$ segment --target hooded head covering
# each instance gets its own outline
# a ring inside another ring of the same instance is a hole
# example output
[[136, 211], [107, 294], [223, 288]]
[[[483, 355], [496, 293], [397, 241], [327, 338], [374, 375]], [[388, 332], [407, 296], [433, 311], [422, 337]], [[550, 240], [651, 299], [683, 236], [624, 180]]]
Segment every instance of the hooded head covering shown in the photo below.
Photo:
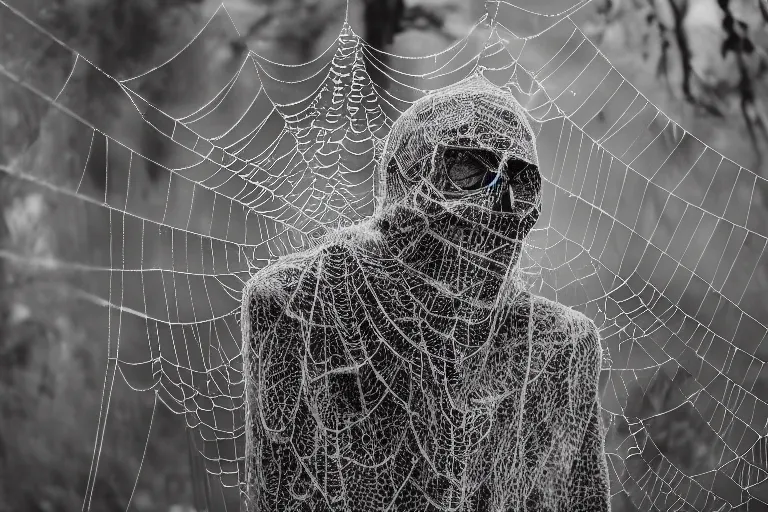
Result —
[[399, 224], [412, 224], [417, 217], [439, 242], [461, 247], [481, 273], [490, 271], [497, 275], [506, 275], [509, 267], [517, 262], [523, 240], [538, 219], [541, 208], [541, 183], [534, 135], [524, 109], [510, 92], [497, 87], [479, 73], [417, 100], [394, 124], [387, 139], [378, 170], [383, 195], [381, 203], [384, 211], [407, 208], [411, 213], [397, 216]]
[[383, 184], [385, 203], [400, 199], [425, 176], [436, 150], [443, 146], [495, 151], [501, 156], [501, 163], [511, 160], [520, 160], [538, 168], [538, 160], [535, 143], [535, 138], [524, 109], [510, 92], [497, 87], [480, 74], [473, 74], [468, 78], [419, 99], [396, 120], [389, 134], [378, 171], [379, 178]]

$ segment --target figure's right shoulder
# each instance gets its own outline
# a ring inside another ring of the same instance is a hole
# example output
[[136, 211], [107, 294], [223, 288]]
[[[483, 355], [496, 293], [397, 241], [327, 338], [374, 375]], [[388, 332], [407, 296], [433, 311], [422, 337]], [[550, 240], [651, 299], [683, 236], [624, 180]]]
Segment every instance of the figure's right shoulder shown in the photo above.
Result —
[[252, 275], [245, 285], [243, 292], [243, 299], [244, 303], [248, 300], [275, 301], [285, 301], [296, 289], [301, 281], [315, 276], [321, 251], [313, 250], [282, 257], [260, 269]]
[[277, 321], [283, 317], [287, 306], [302, 281], [315, 276], [317, 256], [311, 253], [303, 254], [299, 253], [286, 258], [282, 258], [260, 269], [248, 280], [243, 290], [241, 309], [241, 324], [244, 336], [252, 336], [255, 331], [265, 331], [270, 329]]
[[284, 300], [294, 291], [299, 280], [302, 270], [298, 265], [286, 265], [279, 261], [278, 262], [268, 265], [260, 269], [250, 277], [245, 286], [243, 292], [243, 296], [244, 302], [249, 301], [269, 301], [274, 300], [279, 301]]

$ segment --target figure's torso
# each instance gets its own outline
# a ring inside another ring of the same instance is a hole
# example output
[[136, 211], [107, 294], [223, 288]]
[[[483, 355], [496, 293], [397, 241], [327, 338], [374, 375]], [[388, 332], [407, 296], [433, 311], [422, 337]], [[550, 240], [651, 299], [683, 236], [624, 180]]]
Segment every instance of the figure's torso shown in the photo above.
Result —
[[250, 322], [270, 346], [252, 341], [245, 351], [246, 368], [253, 381], [248, 381], [250, 435], [256, 446], [250, 453], [251, 487], [258, 481], [263, 489], [252, 496], [261, 510], [555, 510], [571, 447], [561, 423], [568, 420], [569, 381], [568, 373], [573, 341], [586, 319], [568, 308], [524, 292], [510, 299], [495, 322], [477, 316], [470, 320], [459, 300], [429, 285], [405, 280], [395, 261], [361, 261], [343, 245], [331, 245], [282, 262], [258, 274], [250, 288]]

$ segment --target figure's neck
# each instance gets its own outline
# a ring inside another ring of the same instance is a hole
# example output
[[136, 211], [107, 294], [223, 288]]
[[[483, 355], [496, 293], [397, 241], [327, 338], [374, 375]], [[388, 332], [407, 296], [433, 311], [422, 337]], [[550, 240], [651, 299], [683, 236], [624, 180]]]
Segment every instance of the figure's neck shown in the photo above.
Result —
[[440, 203], [414, 205], [402, 204], [388, 206], [379, 214], [376, 223], [384, 239], [384, 245], [390, 255], [439, 290], [465, 298], [472, 302], [492, 307], [509, 282], [511, 270], [517, 262], [520, 252], [520, 244], [512, 242], [480, 224], [474, 224], [448, 210]]

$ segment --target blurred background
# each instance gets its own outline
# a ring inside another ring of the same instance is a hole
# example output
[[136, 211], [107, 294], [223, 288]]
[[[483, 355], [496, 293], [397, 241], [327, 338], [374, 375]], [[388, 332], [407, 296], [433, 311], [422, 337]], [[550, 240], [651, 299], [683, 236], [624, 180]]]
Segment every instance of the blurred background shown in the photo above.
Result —
[[[0, 467], [0, 511], [71, 511], [81, 509], [91, 466], [104, 387], [106, 318], [97, 305], [75, 299], [74, 289], [88, 288], [81, 274], [62, 272], [44, 263], [64, 260], [113, 267], [109, 218], [83, 201], [65, 201], [6, 171], [16, 165], [34, 170], [34, 175], [49, 182], [105, 194], [111, 192], [103, 171], [110, 156], [91, 149], [92, 136], [67, 117], [53, 113], [49, 103], [5, 81], [0, 81], [0, 205]], [[768, 5], [762, 0], [594, 0], [573, 18], [634, 87], [703, 142], [759, 175], [768, 175], [768, 58]], [[345, 14], [354, 30], [371, 46], [399, 56], [423, 56], [443, 50], [465, 36], [487, 8], [480, 0], [225, 0], [237, 33], [223, 24], [209, 26], [176, 64], [133, 81], [144, 97], [166, 112], [183, 112], [197, 107], [223, 87], [249, 49], [266, 58], [285, 64], [301, 64], [319, 56], [337, 39]], [[119, 375], [110, 398], [110, 436], [103, 449], [90, 509], [100, 511], [125, 510], [130, 497], [132, 511], [201, 511], [216, 485], [200, 477], [200, 464], [191, 453], [184, 417], [171, 412], [150, 393], [137, 393], [124, 384]], [[132, 77], [175, 56], [200, 32], [222, 2], [213, 0], [21, 0], [10, 3], [113, 77]], [[84, 74], [68, 85], [69, 101], [144, 154], [161, 158], [173, 149], [166, 138], [137, 121], [94, 76]], [[42, 45], [20, 18], [4, 12], [0, 19], [0, 62], [19, 68], [39, 82], [62, 79], [70, 71], [70, 59]], [[698, 471], [714, 465], [700, 419], [681, 410], [663, 417], [648, 431], [663, 454], [685, 471]], [[148, 163], [131, 167], [135, 209], [187, 218], [190, 204], [168, 212], [168, 176]], [[768, 313], [768, 270], [759, 245], [745, 250], [759, 252], [757, 268], [733, 268], [751, 283], [744, 294], [757, 318]], [[659, 379], [629, 397], [637, 417], [649, 417], [675, 399], [672, 381]], [[763, 223], [768, 216], [767, 198], [738, 182], [720, 193], [752, 204], [751, 214]], [[212, 115], [211, 123], [226, 127], [252, 98], [244, 96]], [[641, 221], [671, 231], [678, 225], [666, 209], [641, 211]], [[120, 325], [122, 340], [147, 340], [145, 323], [126, 320]], [[169, 257], [160, 237], [141, 249], [147, 263]], [[757, 396], [768, 396], [768, 376], [758, 371], [751, 378]], [[215, 510], [237, 510], [237, 494], [217, 498]], [[394, 87], [383, 73], [370, 69], [371, 78], [382, 89]], [[620, 495], [615, 502], [615, 511], [638, 509]], [[686, 184], [709, 191], [716, 179]], [[159, 287], [144, 289], [147, 297], [166, 293]], [[565, 64], [579, 70], [585, 64], [574, 57]], [[130, 360], [131, 342], [122, 356]], [[706, 248], [707, 239], [692, 244]]]

